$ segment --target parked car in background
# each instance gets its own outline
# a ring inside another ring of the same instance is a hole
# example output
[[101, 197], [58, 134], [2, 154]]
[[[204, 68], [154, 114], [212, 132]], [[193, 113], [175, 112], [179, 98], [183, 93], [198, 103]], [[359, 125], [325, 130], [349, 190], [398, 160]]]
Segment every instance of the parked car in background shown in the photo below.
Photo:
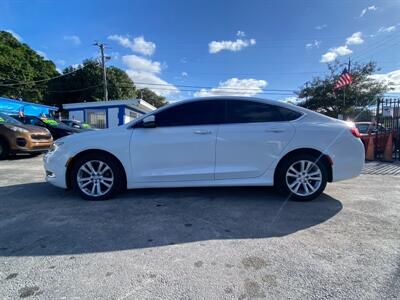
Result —
[[356, 122], [355, 125], [358, 129], [360, 133], [361, 139], [364, 145], [366, 152], [371, 135], [376, 138], [375, 144], [376, 148], [375, 151], [380, 152], [384, 152], [387, 141], [392, 132], [392, 139], [393, 150], [395, 149], [397, 134], [393, 130], [385, 128], [382, 124], [377, 124], [374, 122]]
[[90, 125], [90, 124], [78, 121], [79, 120], [75, 120], [63, 119], [65, 120], [61, 120], [61, 122], [70, 127], [71, 127], [84, 130], [94, 130]]
[[321, 194], [329, 182], [342, 180], [358, 176], [364, 166], [364, 149], [354, 124], [349, 124], [294, 105], [254, 98], [238, 97], [209, 97], [176, 102], [158, 109], [127, 124], [115, 128], [69, 136], [55, 142], [44, 158], [47, 181], [61, 188], [72, 188], [78, 191], [83, 198], [91, 200], [103, 200], [109, 198], [118, 191], [125, 188], [186, 187], [201, 186], [268, 186], [275, 185], [288, 196], [300, 200], [310, 200]]
[[0, 113], [0, 159], [6, 158], [9, 154], [24, 153], [39, 154], [47, 151], [53, 142], [52, 136], [48, 130], [44, 128], [35, 126], [26, 125], [5, 114]]
[[50, 118], [42, 119], [38, 117], [34, 116], [26, 116], [12, 115], [12, 117], [16, 119], [25, 124], [26, 124], [43, 127], [48, 129], [50, 132], [54, 140], [56, 140], [62, 137], [70, 135], [75, 133], [79, 133], [83, 131], [80, 129], [70, 127], [54, 119]]

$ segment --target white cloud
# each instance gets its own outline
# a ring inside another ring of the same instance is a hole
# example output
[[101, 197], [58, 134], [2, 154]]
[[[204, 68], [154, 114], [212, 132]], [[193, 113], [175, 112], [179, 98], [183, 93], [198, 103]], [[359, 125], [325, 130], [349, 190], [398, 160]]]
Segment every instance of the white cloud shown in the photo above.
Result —
[[185, 64], [187, 63], [187, 58], [185, 57], [183, 57], [180, 59], [180, 63]]
[[37, 54], [41, 56], [46, 60], [48, 60], [47, 54], [44, 52], [40, 50], [34, 50]]
[[305, 47], [307, 49], [319, 48], [322, 42], [317, 40], [314, 40], [314, 42], [306, 44]]
[[396, 26], [391, 26], [387, 27], [382, 27], [377, 31], [380, 32], [388, 32], [388, 33], [396, 31]]
[[15, 38], [20, 42], [24, 41], [23, 40], [21, 36], [12, 30], [10, 29], [6, 29], [5, 31], [13, 35], [14, 39]]
[[182, 72], [181, 75], [183, 77], [187, 77], [188, 75], [188, 73], [186, 72]]
[[356, 45], [361, 44], [365, 41], [362, 38], [362, 33], [360, 32], [356, 32], [351, 35], [353, 36], [348, 37], [346, 40], [346, 45]]
[[209, 53], [215, 54], [223, 50], [234, 51], [239, 51], [251, 45], [255, 45], [257, 40], [253, 39], [246, 40], [240, 39], [235, 40], [237, 41], [213, 41], [209, 43]]
[[145, 40], [143, 36], [136, 37], [132, 39], [128, 36], [114, 35], [108, 36], [108, 39], [117, 42], [122, 46], [128, 48], [135, 52], [140, 54], [149, 56], [153, 55], [156, 49], [156, 44], [152, 42], [148, 41]]
[[279, 101], [287, 103], [296, 104], [301, 100], [296, 96], [289, 96], [291, 97], [287, 97], [279, 100]]
[[323, 25], [319, 25], [315, 26], [315, 29], [318, 30], [322, 30], [328, 26], [325, 24], [321, 24]]
[[321, 63], [325, 63], [334, 61], [337, 57], [338, 55], [334, 52], [330, 51], [326, 53], [321, 56], [321, 60], [320, 61]]
[[369, 76], [372, 78], [379, 81], [389, 85], [389, 86], [391, 89], [390, 93], [391, 92], [400, 93], [400, 70], [396, 70], [385, 74], [376, 74]]
[[343, 46], [340, 46], [336, 48], [334, 48], [331, 50], [339, 56], [343, 56], [351, 54], [353, 51], [347, 47], [347, 45]]
[[346, 39], [345, 45], [329, 49], [329, 51], [322, 55], [320, 61], [322, 63], [326, 63], [334, 61], [337, 57], [341, 56], [345, 56], [350, 54], [354, 52], [349, 48], [348, 49], [348, 45], [358, 45], [363, 43], [364, 41], [362, 38], [362, 33], [360, 32], [356, 32]]
[[331, 62], [335, 60], [338, 56], [343, 56], [351, 54], [353, 51], [346, 46], [348, 45], [344, 45], [344, 46], [337, 47], [335, 48], [331, 48], [330, 51], [329, 51], [323, 55], [322, 56], [320, 62], [323, 63]]
[[179, 91], [175, 86], [160, 78], [155, 74], [152, 73], [139, 71], [129, 69], [125, 71], [133, 81], [138, 88], [148, 88], [154, 92], [159, 95], [168, 96], [172, 94], [177, 94]]
[[69, 36], [64, 36], [64, 40], [72, 42], [75, 45], [80, 45], [81, 43], [81, 42], [80, 38], [76, 35], [73, 35]]
[[366, 8], [364, 8], [361, 12], [360, 16], [358, 17], [362, 18], [368, 11], [376, 11], [378, 9], [375, 5], [371, 5], [373, 6], [370, 6]]
[[268, 83], [264, 80], [258, 80], [250, 78], [248, 79], [244, 79], [232, 78], [219, 83], [218, 87], [210, 89], [202, 89], [194, 94], [197, 97], [201, 97], [223, 95], [229, 95], [248, 96], [252, 96], [262, 92], [262, 89], [266, 87]]
[[238, 30], [240, 31], [237, 31], [236, 35], [239, 37], [245, 37], [246, 35], [244, 31]]
[[122, 56], [122, 62], [129, 68], [125, 71], [128, 75], [134, 82], [137, 87], [142, 88], [146, 87], [152, 90], [159, 95], [168, 96], [172, 94], [176, 94], [180, 91], [173, 85], [160, 78], [159, 75], [161, 73], [162, 67], [160, 62], [151, 60], [146, 58], [137, 56], [132, 54], [133, 55], [128, 55]]
[[131, 55], [126, 55], [122, 57], [122, 61], [131, 69], [145, 72], [154, 73], [160, 73], [161, 71], [161, 65], [159, 62], [148, 59], [134, 55], [133, 54]]

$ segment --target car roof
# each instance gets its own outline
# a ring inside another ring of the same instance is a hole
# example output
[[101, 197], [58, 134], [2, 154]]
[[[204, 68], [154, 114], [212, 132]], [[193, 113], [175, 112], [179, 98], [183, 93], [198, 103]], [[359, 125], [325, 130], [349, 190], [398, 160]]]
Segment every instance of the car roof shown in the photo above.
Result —
[[290, 109], [303, 113], [309, 112], [308, 110], [296, 105], [275, 100], [246, 96], [208, 96], [206, 97], [199, 97], [182, 100], [170, 103], [167, 105], [161, 107], [160, 110], [169, 107], [190, 102], [200, 101], [219, 100], [235, 100], [250, 101], [261, 102], [267, 104], [284, 107]]

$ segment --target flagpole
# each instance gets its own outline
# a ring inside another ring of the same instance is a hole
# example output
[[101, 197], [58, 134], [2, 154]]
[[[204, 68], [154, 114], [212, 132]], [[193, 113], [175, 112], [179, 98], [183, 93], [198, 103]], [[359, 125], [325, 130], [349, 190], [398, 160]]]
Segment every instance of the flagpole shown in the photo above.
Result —
[[[346, 91], [347, 85], [345, 85], [343, 91], [343, 112], [342, 110], [343, 120], [344, 118], [345, 109], [346, 99]], [[348, 67], [347, 72], [350, 74], [351, 61], [349, 57]]]

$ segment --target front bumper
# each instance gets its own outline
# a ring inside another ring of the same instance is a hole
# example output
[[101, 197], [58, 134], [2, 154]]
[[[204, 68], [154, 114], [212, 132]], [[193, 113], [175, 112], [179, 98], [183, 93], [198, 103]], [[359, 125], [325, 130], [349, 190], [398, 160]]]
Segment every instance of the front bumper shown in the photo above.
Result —
[[62, 155], [58, 155], [57, 152], [50, 152], [43, 156], [44, 167], [46, 174], [46, 178], [45, 176], [46, 181], [55, 186], [66, 189], [67, 188], [66, 175], [66, 161]]
[[34, 140], [29, 137], [25, 136], [17, 136], [13, 142], [10, 146], [10, 148], [11, 152], [16, 153], [42, 153], [46, 152], [50, 148], [53, 143], [52, 139], [48, 140]]

